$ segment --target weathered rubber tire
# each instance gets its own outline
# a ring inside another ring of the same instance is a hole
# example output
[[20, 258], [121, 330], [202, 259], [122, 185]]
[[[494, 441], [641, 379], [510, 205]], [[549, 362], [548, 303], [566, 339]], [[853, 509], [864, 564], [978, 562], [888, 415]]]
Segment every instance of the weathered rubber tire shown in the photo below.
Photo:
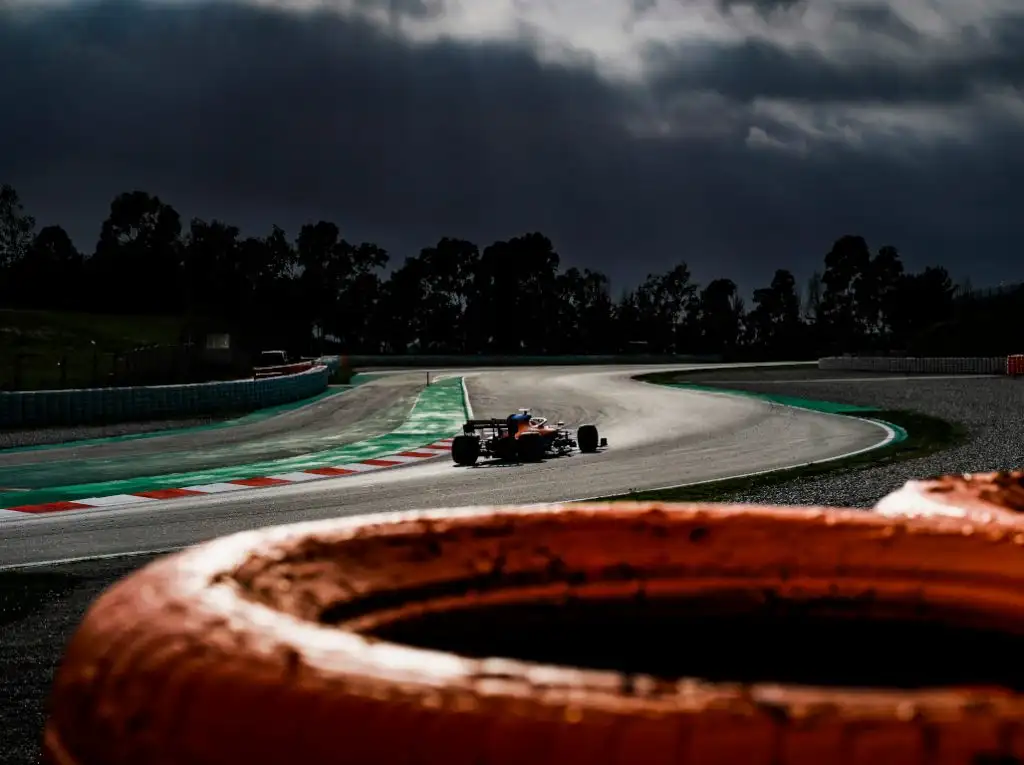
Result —
[[904, 486], [888, 495], [878, 502], [875, 509], [882, 514], [892, 516], [918, 516], [945, 515], [957, 517], [980, 517], [983, 521], [995, 514], [1009, 521], [1024, 514], [1024, 471], [950, 475], [922, 480], [908, 481]]
[[539, 433], [521, 433], [516, 441], [517, 458], [522, 462], [539, 462], [543, 460], [545, 452], [545, 446], [543, 438]]
[[479, 458], [481, 450], [479, 437], [462, 434], [457, 436], [453, 439], [451, 453], [453, 461], [458, 465], [463, 466], [470, 466], [475, 465]]
[[579, 426], [577, 433], [577, 443], [581, 452], [586, 453], [593, 453], [598, 450], [600, 441], [597, 426], [590, 424]]
[[[679, 682], [499, 659], [473, 659], [366, 638], [367, 630], [427, 608], [452, 609], [509, 599], [534, 603], [553, 599], [720, 592], [741, 587], [766, 595], [843, 596], [961, 607], [996, 624], [1024, 630], [1024, 547], [1003, 523], [969, 524], [949, 517], [889, 518], [861, 511], [620, 503], [521, 508], [498, 508], [335, 519], [234, 535], [158, 560], [115, 585], [95, 601], [70, 641], [54, 682], [44, 741], [44, 761], [50, 765], [275, 765], [287, 762], [463, 765], [661, 763], [784, 765], [981, 762], [975, 755], [1024, 757], [1024, 699], [1013, 693], [977, 689], [882, 690]], [[925, 646], [864, 645], [864, 652], [927, 651]], [[460, 595], [435, 596], [446, 582]], [[935, 645], [935, 663], [947, 662], [948, 654]]]

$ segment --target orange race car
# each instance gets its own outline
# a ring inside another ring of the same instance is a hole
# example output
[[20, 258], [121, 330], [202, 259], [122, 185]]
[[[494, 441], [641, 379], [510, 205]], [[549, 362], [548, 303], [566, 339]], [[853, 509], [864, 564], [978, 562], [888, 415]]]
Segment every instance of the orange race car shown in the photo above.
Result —
[[585, 424], [578, 427], [575, 440], [561, 421], [554, 427], [549, 426], [547, 418], [532, 416], [529, 409], [521, 409], [504, 419], [470, 419], [463, 425], [463, 433], [455, 438], [452, 445], [452, 458], [457, 465], [468, 466], [474, 465], [480, 457], [509, 461], [534, 462], [543, 460], [545, 456], [560, 456], [568, 454], [577, 447], [584, 453], [592, 453], [607, 445], [607, 438], [600, 438], [595, 424]]

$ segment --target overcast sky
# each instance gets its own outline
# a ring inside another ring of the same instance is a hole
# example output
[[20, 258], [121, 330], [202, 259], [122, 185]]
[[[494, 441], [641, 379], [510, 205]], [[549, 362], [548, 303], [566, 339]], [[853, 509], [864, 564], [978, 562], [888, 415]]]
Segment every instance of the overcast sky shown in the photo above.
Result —
[[136, 187], [157, 193], [187, 217], [224, 218], [258, 234], [277, 222], [292, 233], [306, 220], [335, 219], [350, 239], [378, 241], [399, 260], [446, 234], [480, 242], [538, 229], [553, 238], [566, 264], [600, 268], [621, 288], [685, 259], [701, 282], [728, 275], [749, 290], [786, 266], [805, 278], [840, 234], [862, 233], [873, 247], [894, 243], [912, 268], [935, 262], [979, 285], [1024, 279], [1024, 254], [1020, 253], [1024, 109], [1024, 0], [363, 0], [251, 2], [51, 2], [3, 0], [0, 10], [0, 180], [14, 184], [41, 225], [60, 222], [90, 252], [112, 196]]

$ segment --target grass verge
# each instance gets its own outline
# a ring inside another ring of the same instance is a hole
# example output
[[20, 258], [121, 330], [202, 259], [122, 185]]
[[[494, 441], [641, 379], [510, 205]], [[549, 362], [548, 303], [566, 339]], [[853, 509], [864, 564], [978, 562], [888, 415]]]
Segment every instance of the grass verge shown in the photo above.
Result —
[[907, 435], [905, 439], [881, 448], [846, 458], [783, 469], [755, 476], [727, 479], [673, 488], [644, 491], [612, 496], [592, 501], [624, 501], [725, 502], [739, 495], [802, 478], [812, 478], [840, 472], [846, 473], [921, 458], [956, 446], [967, 440], [967, 430], [960, 424], [917, 412], [905, 410], [860, 410], [844, 415], [880, 421], [903, 429]]
[[[183, 318], [151, 316], [117, 316], [51, 311], [0, 309], [0, 387], [6, 385], [12, 389], [35, 390], [63, 387], [86, 387], [97, 385], [112, 368], [111, 354], [124, 352], [136, 347], [153, 344], [176, 344], [185, 323]], [[15, 380], [15, 367], [20, 368], [20, 380]], [[61, 369], [61, 362], [66, 362], [66, 369]]]

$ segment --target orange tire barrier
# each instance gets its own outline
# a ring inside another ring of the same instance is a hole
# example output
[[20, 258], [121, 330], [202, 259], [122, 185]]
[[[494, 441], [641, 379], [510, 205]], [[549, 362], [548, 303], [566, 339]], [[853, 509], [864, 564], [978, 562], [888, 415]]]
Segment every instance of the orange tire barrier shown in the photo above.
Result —
[[54, 765], [277, 765], [284, 763], [515, 765], [598, 764], [827, 765], [1018, 762], [1024, 751], [1024, 674], [1013, 648], [1024, 636], [1024, 539], [997, 519], [985, 524], [944, 516], [894, 518], [856, 510], [621, 503], [520, 508], [493, 508], [343, 519], [235, 534], [157, 561], [114, 585], [95, 602], [70, 642], [55, 680], [44, 738], [45, 762]]
[[914, 516], [943, 515], [978, 519], [984, 522], [994, 516], [1006, 522], [1024, 522], [1024, 517], [1019, 517], [1024, 511], [1024, 471], [1014, 471], [942, 476], [930, 479], [909, 481], [901, 488], [885, 497], [877, 503], [875, 510], [886, 515], [895, 516]]

